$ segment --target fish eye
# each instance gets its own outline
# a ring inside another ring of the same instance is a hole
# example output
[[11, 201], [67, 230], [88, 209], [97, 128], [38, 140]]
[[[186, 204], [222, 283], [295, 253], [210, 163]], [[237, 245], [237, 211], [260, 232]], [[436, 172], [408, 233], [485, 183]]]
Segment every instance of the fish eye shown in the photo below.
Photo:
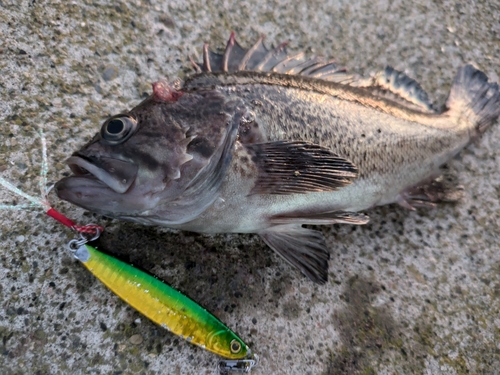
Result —
[[230, 344], [230, 347], [231, 353], [236, 354], [240, 352], [241, 348], [241, 344], [235, 339], [233, 339]]
[[103, 125], [101, 129], [101, 137], [104, 142], [108, 144], [118, 144], [123, 142], [129, 138], [133, 133], [137, 125], [136, 120], [131, 117], [123, 115], [121, 115], [112, 118], [106, 121]]

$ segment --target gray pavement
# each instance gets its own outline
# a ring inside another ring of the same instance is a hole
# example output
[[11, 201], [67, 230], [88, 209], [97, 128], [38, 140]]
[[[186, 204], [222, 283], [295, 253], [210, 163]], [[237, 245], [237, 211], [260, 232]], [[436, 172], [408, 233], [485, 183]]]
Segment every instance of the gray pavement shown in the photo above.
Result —
[[[499, 144], [500, 128], [497, 124], [449, 165], [466, 191], [461, 203], [412, 213], [394, 205], [368, 211], [372, 222], [364, 227], [338, 226], [322, 228], [333, 251], [328, 285], [315, 286], [286, 264], [253, 235], [227, 235], [207, 236], [111, 221], [61, 202], [52, 194], [52, 203], [79, 223], [98, 222], [107, 227], [99, 245], [158, 276], [205, 306], [247, 341], [262, 360], [254, 374], [496, 374], [500, 373], [500, 203]], [[308, 1], [227, 1], [201, 2], [144, 0], [120, 1], [52, 1], [0, 0], [0, 174], [26, 191], [37, 195], [41, 155], [37, 128], [43, 128], [49, 147], [49, 180], [54, 182], [69, 171], [63, 161], [95, 133], [106, 116], [136, 105], [150, 90], [150, 84], [162, 77], [183, 77], [191, 72], [188, 54], [199, 60], [203, 41], [211, 41], [213, 48], [222, 47], [233, 29], [243, 45], [249, 46], [262, 32], [271, 46], [288, 39], [292, 50], [334, 57], [353, 72], [369, 74], [389, 64], [417, 79], [437, 103], [443, 104], [457, 68], [471, 61], [498, 83], [500, 72], [500, 3], [496, 1]], [[117, 298], [64, 251], [65, 245], [73, 235], [38, 211], [2, 211], [0, 219], [0, 374], [216, 374], [217, 356], [189, 344], [148, 321]], [[0, 188], [0, 204], [25, 203]]]

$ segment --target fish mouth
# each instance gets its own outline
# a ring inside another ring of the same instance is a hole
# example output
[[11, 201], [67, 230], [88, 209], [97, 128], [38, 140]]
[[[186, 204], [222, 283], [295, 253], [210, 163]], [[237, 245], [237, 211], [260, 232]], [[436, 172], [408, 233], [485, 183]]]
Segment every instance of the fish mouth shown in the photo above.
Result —
[[92, 184], [99, 183], [109, 188], [115, 192], [121, 194], [126, 193], [134, 182], [137, 176], [138, 167], [133, 163], [117, 159], [104, 157], [96, 158], [91, 158], [81, 155], [73, 155], [66, 161], [74, 175], [68, 178], [76, 178], [81, 181], [83, 179]]

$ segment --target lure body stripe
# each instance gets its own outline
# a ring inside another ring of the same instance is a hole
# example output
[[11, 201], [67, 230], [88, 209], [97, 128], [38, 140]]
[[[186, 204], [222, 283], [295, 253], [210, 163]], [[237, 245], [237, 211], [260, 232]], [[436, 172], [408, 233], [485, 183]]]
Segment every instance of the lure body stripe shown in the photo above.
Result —
[[192, 300], [181, 293], [152, 276], [124, 262], [103, 253], [88, 245], [83, 245], [75, 253], [75, 257], [81, 261], [85, 267], [118, 296], [151, 320], [174, 333], [203, 348], [229, 359], [241, 359], [250, 354], [250, 350], [241, 339], [218, 319]]

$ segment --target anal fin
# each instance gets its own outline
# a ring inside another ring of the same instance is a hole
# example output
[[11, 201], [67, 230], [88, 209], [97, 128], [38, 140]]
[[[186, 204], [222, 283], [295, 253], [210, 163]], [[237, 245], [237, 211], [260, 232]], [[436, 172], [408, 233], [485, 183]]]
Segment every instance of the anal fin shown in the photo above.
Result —
[[413, 210], [418, 207], [434, 208], [438, 202], [456, 202], [463, 198], [464, 194], [464, 190], [463, 186], [457, 184], [456, 178], [455, 178], [448, 174], [446, 174], [432, 180], [427, 181], [407, 189], [401, 194], [397, 203], [408, 209]]
[[299, 225], [282, 225], [269, 228], [265, 231], [259, 233], [264, 242], [288, 262], [295, 267], [296, 267], [312, 281], [318, 284], [322, 284], [326, 283], [328, 276], [328, 262], [330, 255], [323, 236], [321, 232], [304, 228]]

